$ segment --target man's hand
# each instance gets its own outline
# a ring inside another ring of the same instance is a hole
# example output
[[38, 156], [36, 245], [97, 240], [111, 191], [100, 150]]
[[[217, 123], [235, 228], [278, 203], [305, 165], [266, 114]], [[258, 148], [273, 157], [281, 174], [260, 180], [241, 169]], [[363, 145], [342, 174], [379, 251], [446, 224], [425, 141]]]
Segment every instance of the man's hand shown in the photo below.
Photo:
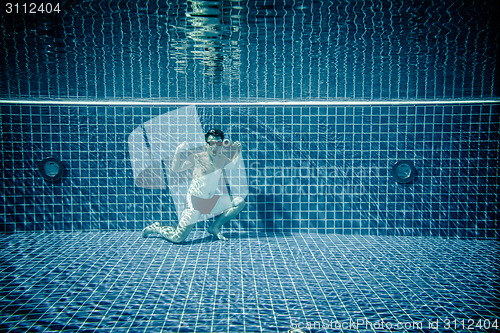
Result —
[[176, 149], [176, 154], [177, 154], [181, 151], [187, 148], [188, 146], [189, 145], [187, 141], [185, 141], [179, 145]]
[[232, 147], [236, 149], [236, 151], [232, 158], [234, 160], [238, 157], [241, 151], [241, 147], [242, 147], [241, 143], [239, 141], [235, 141], [232, 145]]

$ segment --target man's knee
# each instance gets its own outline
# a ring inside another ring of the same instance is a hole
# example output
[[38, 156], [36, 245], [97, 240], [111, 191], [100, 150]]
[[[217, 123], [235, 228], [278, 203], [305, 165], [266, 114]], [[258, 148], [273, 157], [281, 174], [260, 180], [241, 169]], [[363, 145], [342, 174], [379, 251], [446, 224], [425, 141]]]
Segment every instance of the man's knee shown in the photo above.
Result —
[[173, 243], [178, 243], [176, 244], [183, 242], [187, 237], [194, 226], [194, 224], [189, 225], [184, 227], [178, 227], [175, 231], [170, 239]]
[[246, 204], [245, 200], [241, 197], [235, 197], [234, 199], [233, 197], [232, 203], [233, 207], [243, 208], [245, 205]]
[[232, 201], [233, 207], [228, 211], [230, 215], [234, 217], [234, 216], [238, 214], [242, 211], [246, 204], [245, 200], [243, 198], [239, 197], [235, 197]]

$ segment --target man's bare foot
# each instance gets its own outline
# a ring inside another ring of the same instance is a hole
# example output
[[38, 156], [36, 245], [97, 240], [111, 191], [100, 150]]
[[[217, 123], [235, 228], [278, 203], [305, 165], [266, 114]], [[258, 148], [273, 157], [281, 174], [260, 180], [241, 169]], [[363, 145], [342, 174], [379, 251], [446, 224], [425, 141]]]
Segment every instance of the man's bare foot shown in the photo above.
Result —
[[158, 231], [160, 227], [160, 223], [159, 222], [155, 222], [149, 226], [145, 227], [142, 231], [142, 236], [144, 237], [148, 237], [150, 234], [158, 232]]
[[228, 240], [228, 238], [226, 238], [218, 228], [216, 229], [211, 226], [208, 228], [208, 232], [214, 236], [218, 237], [219, 240]]

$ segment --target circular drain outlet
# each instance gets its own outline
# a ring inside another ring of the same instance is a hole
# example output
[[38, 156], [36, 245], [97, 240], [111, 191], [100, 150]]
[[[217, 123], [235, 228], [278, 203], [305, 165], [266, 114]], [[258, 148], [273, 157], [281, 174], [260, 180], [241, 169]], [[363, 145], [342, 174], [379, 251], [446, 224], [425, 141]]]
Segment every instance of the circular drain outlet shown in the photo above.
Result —
[[43, 160], [38, 164], [39, 170], [44, 179], [51, 182], [54, 182], [58, 180], [63, 176], [65, 169], [64, 165], [58, 158], [50, 157]]
[[392, 171], [392, 175], [395, 180], [399, 183], [405, 184], [410, 182], [414, 179], [416, 172], [416, 170], [414, 166], [413, 161], [407, 160], [402, 160], [400, 161], [399, 161], [393, 166]]

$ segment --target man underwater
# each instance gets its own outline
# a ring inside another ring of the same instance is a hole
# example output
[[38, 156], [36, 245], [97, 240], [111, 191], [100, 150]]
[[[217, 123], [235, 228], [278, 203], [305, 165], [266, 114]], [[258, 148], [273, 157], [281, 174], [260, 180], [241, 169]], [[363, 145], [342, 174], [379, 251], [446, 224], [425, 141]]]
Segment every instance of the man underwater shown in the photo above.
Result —
[[193, 178], [189, 187], [186, 202], [186, 207], [183, 211], [177, 228], [170, 226], [161, 226], [158, 221], [143, 229], [142, 233], [143, 237], [155, 233], [174, 243], [179, 243], [185, 240], [198, 220], [201, 214], [207, 214], [218, 211], [218, 207], [231, 205], [231, 207], [222, 212], [219, 216], [208, 228], [208, 232], [222, 240], [228, 240], [222, 234], [220, 227], [241, 212], [245, 205], [244, 199], [240, 197], [229, 198], [228, 194], [223, 194], [219, 188], [220, 179], [223, 174], [224, 168], [229, 169], [236, 167], [241, 150], [241, 142], [235, 142], [231, 145], [229, 141], [224, 142], [236, 150], [231, 159], [222, 154], [224, 137], [223, 131], [216, 129], [212, 129], [205, 134], [206, 147], [204, 151], [181, 158], [182, 151], [189, 145], [186, 141], [177, 147], [171, 166], [172, 171], [181, 172], [193, 168]]

